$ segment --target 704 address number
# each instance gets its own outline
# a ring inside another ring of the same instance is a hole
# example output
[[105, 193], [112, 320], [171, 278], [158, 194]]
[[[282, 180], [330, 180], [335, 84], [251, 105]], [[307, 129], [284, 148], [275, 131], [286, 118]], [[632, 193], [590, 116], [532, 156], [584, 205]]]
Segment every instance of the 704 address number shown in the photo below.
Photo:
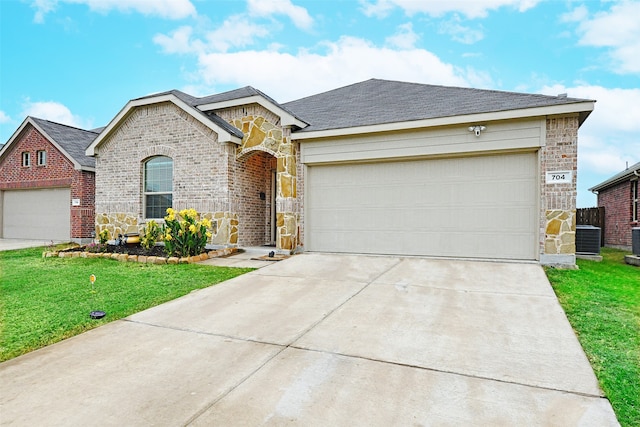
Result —
[[551, 171], [546, 173], [546, 182], [551, 184], [556, 183], [572, 183], [572, 171]]

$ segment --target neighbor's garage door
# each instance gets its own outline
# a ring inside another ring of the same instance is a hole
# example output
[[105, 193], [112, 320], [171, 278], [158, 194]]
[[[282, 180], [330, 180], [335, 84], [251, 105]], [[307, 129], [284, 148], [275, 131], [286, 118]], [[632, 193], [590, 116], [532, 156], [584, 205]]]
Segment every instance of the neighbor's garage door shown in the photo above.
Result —
[[537, 184], [536, 153], [517, 154], [411, 161], [322, 165], [308, 166], [306, 179], [307, 187], [306, 227], [305, 246], [312, 251], [515, 259], [537, 259]]
[[57, 188], [55, 189], [38, 189], [5, 191], [3, 205], [3, 238], [14, 238], [48, 240], [70, 240], [70, 188]]

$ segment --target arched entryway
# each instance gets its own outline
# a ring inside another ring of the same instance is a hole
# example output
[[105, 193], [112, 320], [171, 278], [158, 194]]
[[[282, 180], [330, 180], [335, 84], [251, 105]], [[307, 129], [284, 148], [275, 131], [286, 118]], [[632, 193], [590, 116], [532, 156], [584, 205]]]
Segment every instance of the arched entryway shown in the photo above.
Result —
[[239, 226], [238, 241], [239, 246], [256, 246], [271, 245], [276, 246], [276, 217], [277, 159], [270, 153], [259, 150], [254, 150], [244, 154], [237, 159], [237, 166], [234, 180], [238, 190], [238, 196], [237, 210]]

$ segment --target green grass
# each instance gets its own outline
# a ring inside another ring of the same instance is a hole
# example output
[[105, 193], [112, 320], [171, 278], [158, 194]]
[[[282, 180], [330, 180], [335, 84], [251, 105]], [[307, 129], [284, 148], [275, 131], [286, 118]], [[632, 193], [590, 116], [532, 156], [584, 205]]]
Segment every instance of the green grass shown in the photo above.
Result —
[[[43, 247], [20, 250], [0, 252], [0, 362], [65, 339], [101, 325], [187, 294], [193, 290], [206, 287], [229, 279], [252, 270], [248, 269], [217, 267], [190, 264], [172, 265], [152, 265], [137, 263], [125, 263], [107, 259], [61, 258], [42, 258]], [[91, 320], [89, 313], [95, 310], [106, 311], [105, 319]], [[92, 273], [97, 277], [93, 292], [89, 278]]]
[[613, 249], [602, 248], [603, 262], [577, 260], [579, 270], [563, 270], [547, 269], [547, 275], [570, 322], [576, 332], [582, 346], [594, 370], [602, 389], [611, 403], [618, 419], [622, 426], [640, 426], [640, 268], [625, 264], [624, 259], [625, 252]]

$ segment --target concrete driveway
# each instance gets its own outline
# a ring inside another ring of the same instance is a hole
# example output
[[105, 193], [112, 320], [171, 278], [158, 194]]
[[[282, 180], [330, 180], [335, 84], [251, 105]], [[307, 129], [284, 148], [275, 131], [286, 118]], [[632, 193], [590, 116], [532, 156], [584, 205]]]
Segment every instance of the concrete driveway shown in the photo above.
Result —
[[0, 425], [164, 425], [168, 426], [255, 425], [430, 425], [618, 426], [609, 402], [603, 397], [589, 364], [539, 265], [348, 255], [302, 254], [99, 328], [63, 342], [0, 364]]

